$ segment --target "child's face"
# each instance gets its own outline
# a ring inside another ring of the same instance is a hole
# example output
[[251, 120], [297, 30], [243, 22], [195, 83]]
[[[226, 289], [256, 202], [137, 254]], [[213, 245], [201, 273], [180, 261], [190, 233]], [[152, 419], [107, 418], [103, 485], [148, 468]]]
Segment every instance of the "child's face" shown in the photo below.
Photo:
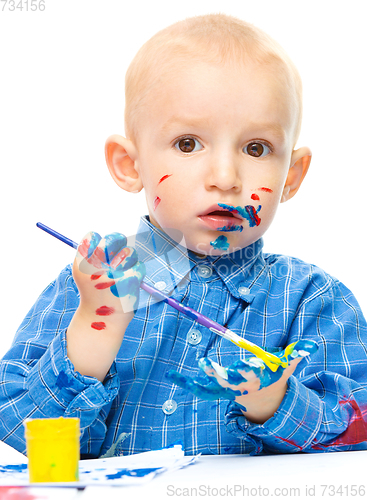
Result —
[[139, 121], [136, 167], [145, 189], [150, 219], [153, 224], [169, 233], [169, 228], [178, 229], [183, 233], [186, 247], [199, 254], [218, 255], [246, 247], [261, 237], [270, 225], [282, 197], [292, 159], [292, 154], [296, 116], [282, 83], [274, 77], [272, 72], [252, 63], [233, 69], [202, 63], [192, 63], [174, 73], [170, 82], [165, 82], [157, 93], [149, 97], [147, 107]]

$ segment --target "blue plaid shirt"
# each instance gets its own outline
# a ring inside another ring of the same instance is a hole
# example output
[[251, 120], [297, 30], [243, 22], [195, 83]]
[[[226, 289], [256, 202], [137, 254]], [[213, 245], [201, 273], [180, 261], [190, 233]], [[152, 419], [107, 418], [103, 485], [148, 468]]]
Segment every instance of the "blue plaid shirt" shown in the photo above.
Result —
[[11, 348], [0, 363], [0, 438], [25, 454], [23, 421], [27, 418], [59, 417], [79, 417], [81, 421], [81, 456], [98, 457], [115, 445], [115, 453], [129, 454], [160, 448], [180, 440], [187, 454], [230, 454], [367, 449], [367, 435], [364, 417], [367, 407], [367, 333], [366, 322], [355, 298], [345, 286], [316, 267], [286, 256], [262, 254], [262, 239], [234, 254], [202, 258], [171, 244], [170, 240], [143, 217], [135, 243], [140, 259], [146, 262], [148, 282], [155, 285], [178, 300], [266, 349], [276, 350], [302, 338], [315, 340], [319, 346], [318, 352], [301, 363], [289, 380], [286, 394], [277, 412], [261, 426], [245, 419], [237, 404], [223, 400], [209, 402], [198, 399], [168, 381], [164, 375], [172, 368], [187, 376], [198, 375], [198, 359], [205, 356], [225, 366], [246, 355], [245, 351], [179, 313], [163, 302], [157, 302], [142, 291], [139, 309], [127, 330], [118, 355], [103, 383], [75, 372], [66, 352], [66, 330], [79, 302], [78, 291], [72, 277], [71, 266], [67, 266], [55, 281], [46, 288], [20, 326]]

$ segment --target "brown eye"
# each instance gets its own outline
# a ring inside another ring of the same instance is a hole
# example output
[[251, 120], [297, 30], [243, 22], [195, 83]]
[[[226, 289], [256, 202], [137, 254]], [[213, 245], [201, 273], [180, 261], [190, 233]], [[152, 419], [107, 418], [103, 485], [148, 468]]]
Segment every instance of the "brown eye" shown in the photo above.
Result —
[[253, 142], [249, 144], [244, 149], [247, 154], [251, 156], [256, 158], [267, 155], [270, 151], [268, 147], [264, 144], [256, 142]]
[[202, 147], [198, 140], [195, 139], [191, 137], [185, 137], [181, 139], [175, 144], [175, 147], [179, 149], [180, 151], [184, 153], [188, 153], [195, 152], [201, 149]]
[[194, 139], [190, 138], [187, 138], [180, 140], [178, 144], [179, 149], [183, 152], [192, 152], [195, 148], [195, 143]]

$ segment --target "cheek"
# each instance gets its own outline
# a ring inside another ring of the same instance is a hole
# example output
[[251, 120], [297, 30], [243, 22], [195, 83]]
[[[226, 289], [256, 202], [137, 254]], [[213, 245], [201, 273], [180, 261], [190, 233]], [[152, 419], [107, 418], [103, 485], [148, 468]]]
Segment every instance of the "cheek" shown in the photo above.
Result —
[[166, 212], [168, 207], [169, 212], [174, 213], [185, 208], [192, 199], [192, 183], [188, 183], [187, 177], [174, 173], [170, 173], [168, 172], [163, 175], [158, 177], [152, 182], [152, 186], [150, 189], [149, 198], [153, 211], [157, 215]]

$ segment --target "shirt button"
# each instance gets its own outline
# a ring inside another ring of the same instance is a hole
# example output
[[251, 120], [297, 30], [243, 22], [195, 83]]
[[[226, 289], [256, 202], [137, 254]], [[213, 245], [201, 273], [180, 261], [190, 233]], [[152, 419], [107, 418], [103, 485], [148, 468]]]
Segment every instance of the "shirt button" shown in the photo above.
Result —
[[200, 343], [202, 339], [202, 334], [199, 330], [195, 329], [193, 329], [189, 331], [187, 336], [187, 340], [190, 345], [196, 345]]
[[202, 278], [209, 278], [212, 274], [212, 270], [209, 266], [203, 265], [199, 265], [197, 269], [198, 275]]
[[248, 287], [240, 286], [238, 289], [238, 293], [242, 296], [244, 296], [249, 295], [251, 291], [250, 290]]
[[161, 291], [165, 290], [166, 286], [166, 283], [164, 281], [160, 281], [156, 283], [155, 282], [154, 286], [156, 289]]
[[176, 411], [177, 407], [177, 403], [173, 400], [168, 400], [162, 405], [162, 409], [163, 411], [166, 415], [170, 415], [172, 414]]

